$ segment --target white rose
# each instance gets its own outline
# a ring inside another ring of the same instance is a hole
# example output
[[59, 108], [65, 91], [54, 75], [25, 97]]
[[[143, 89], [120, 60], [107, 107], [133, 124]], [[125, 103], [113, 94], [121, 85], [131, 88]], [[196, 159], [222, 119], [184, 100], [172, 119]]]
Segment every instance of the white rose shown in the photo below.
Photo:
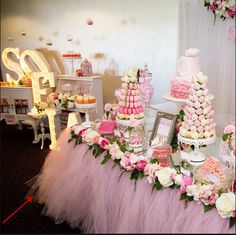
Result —
[[201, 72], [200, 72], [195, 76], [197, 77], [197, 81], [201, 84], [204, 83], [207, 77]]
[[175, 179], [174, 180], [176, 185], [181, 185], [182, 183], [182, 174], [176, 174]]
[[136, 163], [140, 160], [138, 156], [139, 155], [133, 154], [130, 155], [130, 160], [131, 164], [135, 164]]
[[185, 56], [198, 56], [200, 51], [196, 48], [190, 48], [185, 51]]
[[130, 82], [137, 82], [137, 77], [136, 76], [132, 76], [131, 78], [130, 76]]
[[70, 109], [74, 108], [74, 102], [69, 101], [67, 105], [67, 108]]
[[94, 137], [99, 136], [99, 133], [95, 131], [91, 130], [93, 131], [90, 131], [86, 134], [85, 139], [86, 142], [91, 144]]
[[224, 218], [231, 217], [235, 208], [235, 194], [231, 192], [227, 193], [222, 193], [220, 197], [216, 200], [216, 207], [218, 212], [222, 218]]
[[121, 157], [125, 154], [120, 150], [118, 150], [115, 155], [116, 160], [117, 159], [121, 159]]
[[130, 80], [128, 76], [124, 76], [126, 77], [122, 77], [121, 80], [124, 82], [129, 83]]
[[171, 174], [176, 174], [176, 173], [175, 169], [170, 168], [168, 167], [164, 167], [166, 168], [161, 168], [160, 170], [155, 172], [155, 173], [158, 178], [160, 182], [163, 187], [168, 187], [172, 185], [173, 185], [173, 180], [171, 178]]

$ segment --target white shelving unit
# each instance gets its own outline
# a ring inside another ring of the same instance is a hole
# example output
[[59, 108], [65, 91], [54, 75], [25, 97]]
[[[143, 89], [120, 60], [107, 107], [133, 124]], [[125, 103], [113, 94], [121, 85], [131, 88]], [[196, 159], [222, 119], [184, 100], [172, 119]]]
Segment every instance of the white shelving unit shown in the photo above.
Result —
[[94, 96], [96, 98], [97, 106], [97, 112], [90, 112], [89, 110], [90, 121], [94, 121], [99, 118], [100, 120], [103, 116], [103, 98], [102, 81], [102, 77], [100, 76], [83, 77], [79, 77], [73, 74], [68, 74], [64, 75], [58, 75], [57, 78], [58, 79], [57, 84], [57, 90], [58, 92], [62, 92], [62, 86], [65, 84], [71, 84], [73, 88], [70, 95], [74, 95], [78, 94], [79, 89], [82, 88], [82, 89], [90, 86], [91, 88], [90, 94]]

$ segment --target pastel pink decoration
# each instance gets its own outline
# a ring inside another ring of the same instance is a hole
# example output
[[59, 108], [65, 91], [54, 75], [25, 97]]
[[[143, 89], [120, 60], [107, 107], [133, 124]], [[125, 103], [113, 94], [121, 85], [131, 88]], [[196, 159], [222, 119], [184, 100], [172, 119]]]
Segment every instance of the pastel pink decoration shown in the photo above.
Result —
[[129, 100], [132, 102], [134, 101], [134, 97], [132, 96], [131, 95]]
[[204, 96], [200, 96], [202, 97], [199, 97], [198, 101], [201, 103], [203, 103], [205, 101], [205, 97]]
[[190, 119], [188, 120], [188, 124], [189, 126], [193, 125], [194, 122]]
[[205, 116], [208, 118], [212, 117], [214, 113], [214, 110], [212, 110]]
[[132, 113], [130, 108], [128, 108], [127, 113], [130, 115]]
[[205, 102], [203, 102], [201, 106], [204, 108], [205, 108], [209, 105]]
[[125, 101], [125, 97], [126, 96], [122, 95], [120, 97], [121, 100]]
[[128, 108], [124, 108], [123, 111], [124, 114], [128, 114], [127, 109]]
[[207, 89], [203, 90], [204, 95], [207, 95], [208, 93], [208, 89], [206, 88]]
[[199, 97], [203, 95], [203, 91], [202, 90], [198, 90], [196, 93], [197, 96]]
[[204, 115], [200, 115], [198, 118], [200, 121], [204, 119], [205, 118]]
[[194, 121], [199, 117], [195, 114], [191, 114], [193, 115], [191, 116], [193, 121]]
[[128, 84], [126, 83], [122, 83], [121, 87], [125, 89], [129, 88], [128, 87]]
[[133, 97], [136, 93], [136, 91], [135, 90], [131, 90], [131, 94]]
[[198, 108], [196, 111], [197, 114], [200, 115], [203, 113], [203, 109], [202, 108]]
[[185, 122], [184, 127], [186, 130], [190, 129], [190, 126], [186, 123]]
[[195, 126], [191, 126], [190, 128], [191, 132], [196, 132], [197, 128]]
[[130, 108], [134, 108], [134, 104], [132, 103], [130, 103]]
[[190, 114], [187, 112], [186, 111], [185, 115], [189, 120], [191, 118], [191, 114]]
[[134, 102], [134, 107], [137, 108], [138, 107], [138, 103], [136, 102]]
[[201, 89], [200, 88], [200, 85], [197, 83], [194, 84], [194, 89], [197, 90]]
[[197, 127], [201, 124], [199, 120], [195, 120], [194, 123], [195, 126]]
[[200, 104], [197, 100], [194, 104], [194, 107], [198, 109], [199, 107], [200, 109]]
[[198, 132], [202, 133], [204, 130], [205, 129], [201, 126], [200, 125], [197, 129]]
[[210, 130], [210, 126], [208, 125], [207, 125], [204, 127], [205, 131], [209, 131]]

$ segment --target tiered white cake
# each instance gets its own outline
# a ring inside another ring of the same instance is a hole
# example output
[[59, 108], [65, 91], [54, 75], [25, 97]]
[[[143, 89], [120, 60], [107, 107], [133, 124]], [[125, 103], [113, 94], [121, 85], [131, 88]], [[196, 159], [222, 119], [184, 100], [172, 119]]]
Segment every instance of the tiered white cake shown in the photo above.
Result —
[[180, 57], [177, 64], [177, 75], [172, 78], [170, 85], [170, 95], [175, 98], [184, 99], [188, 98], [189, 94], [189, 90], [191, 86], [192, 77], [200, 71], [199, 52], [199, 50], [195, 48], [191, 48], [185, 51], [185, 55]]

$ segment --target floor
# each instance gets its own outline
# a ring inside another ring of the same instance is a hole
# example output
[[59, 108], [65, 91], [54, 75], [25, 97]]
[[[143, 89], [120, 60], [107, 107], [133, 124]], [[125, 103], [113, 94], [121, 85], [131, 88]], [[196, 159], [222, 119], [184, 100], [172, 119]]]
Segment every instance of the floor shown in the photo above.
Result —
[[25, 206], [9, 220], [2, 225], [2, 221], [6, 219], [9, 215], [25, 202], [24, 198], [28, 191], [28, 186], [24, 185], [26, 181], [38, 174], [44, 162], [46, 155], [50, 152], [49, 147], [50, 141], [46, 140], [45, 146], [43, 150], [40, 149], [40, 143], [36, 144], [32, 144], [33, 136], [33, 130], [26, 126], [24, 126], [23, 130], [18, 130], [16, 126], [6, 125], [4, 120], [0, 122], [1, 134], [1, 170], [0, 168], [1, 176], [1, 206], [0, 210], [1, 218], [1, 233], [31, 233], [29, 234], [38, 233], [80, 233], [80, 231], [71, 229], [65, 222], [59, 225], [55, 224], [53, 220], [48, 217], [40, 215], [44, 206], [34, 203], [29, 203]]

